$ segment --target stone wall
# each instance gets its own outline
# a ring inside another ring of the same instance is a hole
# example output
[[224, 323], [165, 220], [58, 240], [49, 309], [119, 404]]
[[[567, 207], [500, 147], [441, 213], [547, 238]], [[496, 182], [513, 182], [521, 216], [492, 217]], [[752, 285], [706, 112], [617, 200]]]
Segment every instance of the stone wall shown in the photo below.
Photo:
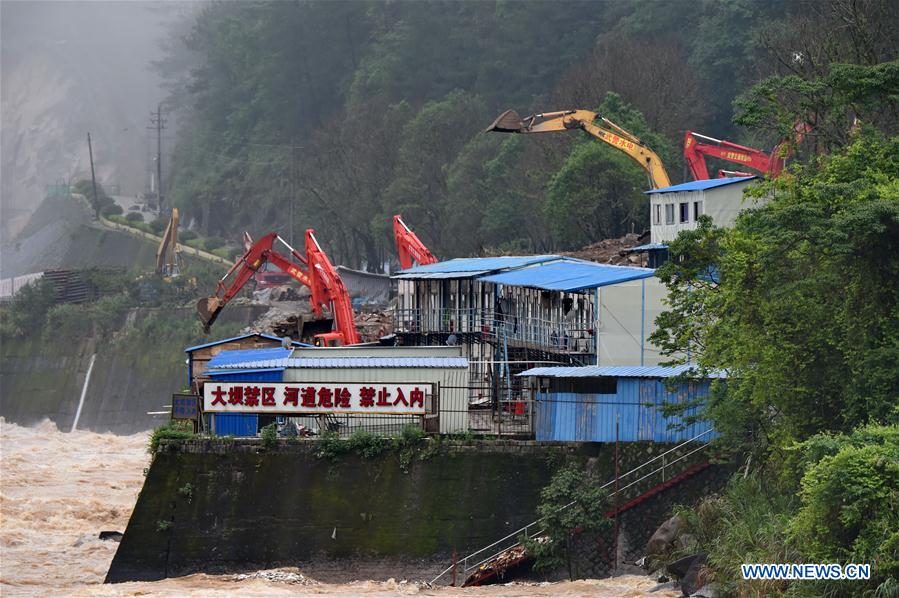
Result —
[[[454, 549], [462, 556], [489, 544], [535, 520], [539, 492], [565, 462], [590, 463], [605, 480], [614, 474], [614, 447], [592, 444], [487, 441], [443, 444], [440, 450], [421, 448], [405, 471], [396, 452], [370, 459], [347, 453], [332, 460], [316, 455], [322, 445], [316, 441], [280, 441], [275, 449], [266, 451], [258, 440], [217, 440], [162, 441], [108, 575], [107, 582], [157, 579], [203, 571], [239, 571], [283, 565], [304, 565], [312, 561], [350, 559], [372, 560], [389, 558], [416, 563], [418, 579], [447, 565]], [[657, 453], [671, 447], [636, 443], [622, 446], [621, 460], [624, 471], [644, 461], [647, 453]], [[666, 519], [663, 513], [657, 522], [646, 522], [646, 531]], [[351, 571], [343, 571], [345, 579], [352, 579]], [[384, 577], [401, 575], [396, 569]]]

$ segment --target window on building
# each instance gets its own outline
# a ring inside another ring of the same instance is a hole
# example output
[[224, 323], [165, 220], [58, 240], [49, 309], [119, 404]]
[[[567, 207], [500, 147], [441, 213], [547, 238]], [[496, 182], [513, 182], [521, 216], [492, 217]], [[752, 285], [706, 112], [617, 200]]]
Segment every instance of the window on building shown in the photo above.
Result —
[[697, 201], [693, 203], [694, 209], [694, 220], [699, 219], [697, 218], [703, 214], [703, 201]]
[[670, 203], [665, 205], [665, 224], [674, 224], [675, 220], [675, 208], [674, 204]]
[[552, 388], [551, 392], [562, 393], [589, 394], [617, 394], [617, 378], [609, 377], [599, 377], [597, 378], [584, 378], [552, 379], [551, 384]]
[[653, 224], [657, 225], [661, 225], [661, 204], [657, 204], [653, 206]]
[[679, 204], [679, 223], [685, 223], [690, 221], [690, 216], [689, 209], [690, 207], [688, 202], [684, 202]]

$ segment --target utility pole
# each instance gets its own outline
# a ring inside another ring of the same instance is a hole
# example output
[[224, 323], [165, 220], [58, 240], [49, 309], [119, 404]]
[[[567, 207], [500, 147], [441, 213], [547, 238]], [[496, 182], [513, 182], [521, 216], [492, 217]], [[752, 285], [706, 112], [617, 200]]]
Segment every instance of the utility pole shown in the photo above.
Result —
[[150, 129], [156, 128], [157, 136], [156, 169], [156, 184], [158, 208], [159, 217], [164, 218], [166, 213], [164, 207], [164, 200], [162, 190], [162, 133], [165, 129], [166, 120], [162, 118], [161, 107], [161, 103], [158, 103], [156, 112], [151, 112], [150, 120], [151, 124]]
[[92, 147], [90, 134], [88, 131], [87, 135], [87, 139], [89, 150], [89, 155], [91, 171], [94, 202], [95, 219], [99, 219], [99, 203], [96, 184], [94, 164], [92, 151]]

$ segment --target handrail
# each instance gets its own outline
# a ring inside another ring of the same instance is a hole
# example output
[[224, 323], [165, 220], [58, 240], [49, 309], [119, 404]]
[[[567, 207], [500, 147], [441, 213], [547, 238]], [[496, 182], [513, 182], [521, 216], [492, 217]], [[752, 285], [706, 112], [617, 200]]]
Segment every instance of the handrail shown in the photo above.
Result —
[[[489, 545], [482, 548], [468, 555], [461, 560], [463, 564], [462, 572], [465, 573], [495, 558], [504, 552], [521, 544], [518, 542], [487, 557], [470, 566], [466, 565], [470, 559], [512, 538], [516, 538], [523, 534], [527, 537], [533, 537], [526, 534], [528, 529], [543, 523], [544, 518], [540, 518], [513, 532]], [[618, 481], [642, 469], [652, 463], [685, 446], [690, 443], [695, 441], [714, 432], [711, 428], [664, 452], [659, 454], [618, 477]], [[637, 483], [707, 447], [706, 443], [668, 463], [664, 463], [661, 467], [656, 469], [623, 487], [611, 493], [610, 497], [618, 494]], [[439, 579], [451, 571], [459, 563], [453, 563], [430, 581], [428, 585], [432, 585]], [[574, 505], [576, 501], [572, 501], [558, 509], [562, 511]], [[614, 479], [599, 487], [604, 489], [614, 484]], [[543, 530], [537, 532], [534, 536], [539, 535]]]

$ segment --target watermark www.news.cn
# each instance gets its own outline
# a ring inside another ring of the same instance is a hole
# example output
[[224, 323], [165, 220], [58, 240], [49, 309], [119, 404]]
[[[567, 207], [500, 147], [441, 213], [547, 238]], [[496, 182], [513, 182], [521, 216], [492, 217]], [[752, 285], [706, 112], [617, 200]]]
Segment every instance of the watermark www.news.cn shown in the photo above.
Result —
[[744, 580], [865, 580], [870, 579], [870, 564], [848, 564], [844, 565], [836, 564], [742, 564], [740, 569]]

